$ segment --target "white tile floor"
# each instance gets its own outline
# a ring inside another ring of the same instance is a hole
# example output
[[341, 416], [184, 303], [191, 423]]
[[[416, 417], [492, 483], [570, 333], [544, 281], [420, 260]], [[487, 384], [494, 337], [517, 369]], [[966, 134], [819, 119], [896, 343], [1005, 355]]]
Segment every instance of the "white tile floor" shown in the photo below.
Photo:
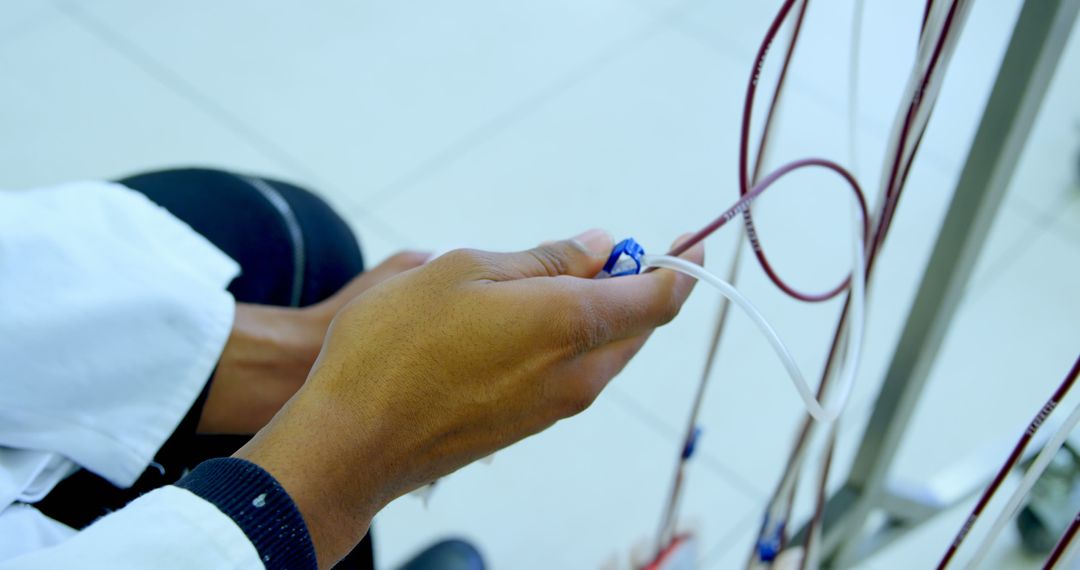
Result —
[[[777, 2], [674, 0], [395, 2], [217, 2], [153, 3], [134, 0], [2, 0], [0, 15], [0, 187], [35, 186], [72, 178], [103, 178], [166, 165], [205, 164], [283, 176], [320, 189], [354, 224], [374, 261], [404, 247], [519, 248], [600, 225], [659, 250], [679, 233], [693, 229], [733, 199], [737, 126], [750, 58]], [[633, 542], [654, 530], [682, 423], [710, 330], [716, 297], [702, 288], [674, 324], [663, 330], [590, 411], [500, 454], [492, 466], [471, 466], [443, 482], [427, 510], [409, 497], [392, 504], [377, 520], [378, 558], [388, 569], [434, 538], [452, 534], [476, 540], [496, 568], [598, 568], [613, 557], [625, 560]], [[1075, 356], [1080, 340], [1080, 198], [1077, 157], [1080, 143], [1080, 39], [1072, 39], [1014, 182], [897, 462], [896, 475], [915, 480], [932, 476], [965, 449], [1015, 435]], [[846, 469], [920, 275], [1020, 2], [987, 0], [976, 3], [876, 278], [862, 379], [842, 437], [838, 469]], [[742, 560], [765, 494], [774, 483], [799, 407], [770, 351], [743, 318], [735, 316], [705, 409], [702, 454], [693, 468], [686, 511], [703, 539], [703, 568], [733, 568]], [[846, 160], [844, 68], [852, 0], [812, 6], [777, 138], [775, 160], [815, 154]], [[806, 287], [827, 287], [845, 271], [846, 197], [821, 175], [806, 173], [793, 181], [815, 187], [813, 195], [787, 183], [758, 207], [762, 233], [783, 273]], [[921, 2], [868, 2], [858, 130], [862, 176], [873, 181], [912, 51]], [[783, 298], [747, 260], [742, 287], [789, 337], [804, 368], [817, 368], [836, 303], [808, 307]], [[957, 508], [871, 559], [867, 568], [929, 567], [964, 514]], [[996, 567], [1029, 567], [1011, 536], [999, 546]], [[709, 265], [720, 271], [730, 256], [731, 230], [712, 241]], [[982, 406], [967, 405], [974, 390]], [[774, 394], [776, 405], [757, 407]]]

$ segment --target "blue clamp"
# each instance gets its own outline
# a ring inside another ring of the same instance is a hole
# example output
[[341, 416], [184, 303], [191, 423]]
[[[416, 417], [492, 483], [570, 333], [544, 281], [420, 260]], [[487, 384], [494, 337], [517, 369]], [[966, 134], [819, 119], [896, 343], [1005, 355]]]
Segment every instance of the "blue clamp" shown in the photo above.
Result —
[[641, 258], [645, 253], [644, 248], [632, 238], [627, 238], [616, 244], [602, 270], [601, 277], [614, 277], [639, 274], [642, 268]]
[[782, 538], [786, 524], [782, 521], [774, 526], [770, 525], [770, 520], [768, 514], [766, 514], [756, 546], [758, 560], [762, 562], [770, 562], [775, 561], [780, 552], [781, 548]]
[[685, 460], [689, 459], [694, 453], [698, 441], [702, 432], [701, 427], [695, 427], [692, 432], [689, 438], [686, 442], [682, 451], [681, 458]]

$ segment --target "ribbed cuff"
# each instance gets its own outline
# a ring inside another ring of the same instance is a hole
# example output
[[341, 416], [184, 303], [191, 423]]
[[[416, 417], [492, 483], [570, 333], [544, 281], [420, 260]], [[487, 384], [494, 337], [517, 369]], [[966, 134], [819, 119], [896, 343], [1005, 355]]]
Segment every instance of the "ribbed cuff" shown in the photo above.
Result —
[[317, 564], [313, 544], [301, 514], [288, 494], [269, 473], [253, 463], [237, 458], [220, 458], [204, 462], [175, 484], [213, 504], [236, 523], [253, 544], [267, 569], [317, 569]]

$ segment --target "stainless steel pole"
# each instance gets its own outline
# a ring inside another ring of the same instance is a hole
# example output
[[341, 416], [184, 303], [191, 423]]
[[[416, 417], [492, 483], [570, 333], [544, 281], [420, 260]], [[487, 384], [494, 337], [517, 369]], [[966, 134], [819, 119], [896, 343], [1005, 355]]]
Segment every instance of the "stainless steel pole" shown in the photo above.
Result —
[[887, 371], [849, 477], [830, 509], [824, 544], [834, 554], [833, 567], [845, 567], [857, 561], [868, 516], [887, 502], [886, 482], [892, 462], [951, 321], [968, 284], [973, 268], [1030, 132], [1031, 127], [1080, 9], [1080, 0], [1025, 0], [948, 210], [899, 341]]

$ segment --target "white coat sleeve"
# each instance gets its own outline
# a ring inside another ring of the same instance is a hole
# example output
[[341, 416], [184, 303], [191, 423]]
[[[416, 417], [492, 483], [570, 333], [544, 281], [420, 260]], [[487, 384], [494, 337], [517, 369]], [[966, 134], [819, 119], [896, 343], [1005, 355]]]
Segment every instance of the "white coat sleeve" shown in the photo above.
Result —
[[138, 478], [196, 400], [213, 370], [231, 330], [235, 302], [225, 287], [240, 271], [236, 263], [185, 224], [138, 193], [114, 183], [81, 182], [43, 189], [0, 192], [0, 344], [0, 447], [54, 453], [101, 476], [117, 486], [128, 487]]
[[99, 520], [89, 527], [57, 545], [35, 551], [0, 563], [1, 570], [41, 568], [130, 569], [160, 568], [239, 569], [260, 569], [264, 567], [254, 546], [235, 523], [212, 504], [181, 488], [166, 486], [143, 495], [124, 508]]
[[0, 563], [0, 570], [39, 568], [137, 569], [162, 568], [316, 570], [316, 556], [304, 519], [289, 495], [270, 474], [257, 465], [240, 459], [222, 458], [204, 462], [175, 485], [161, 488], [146, 494], [57, 545], [31, 552]]

